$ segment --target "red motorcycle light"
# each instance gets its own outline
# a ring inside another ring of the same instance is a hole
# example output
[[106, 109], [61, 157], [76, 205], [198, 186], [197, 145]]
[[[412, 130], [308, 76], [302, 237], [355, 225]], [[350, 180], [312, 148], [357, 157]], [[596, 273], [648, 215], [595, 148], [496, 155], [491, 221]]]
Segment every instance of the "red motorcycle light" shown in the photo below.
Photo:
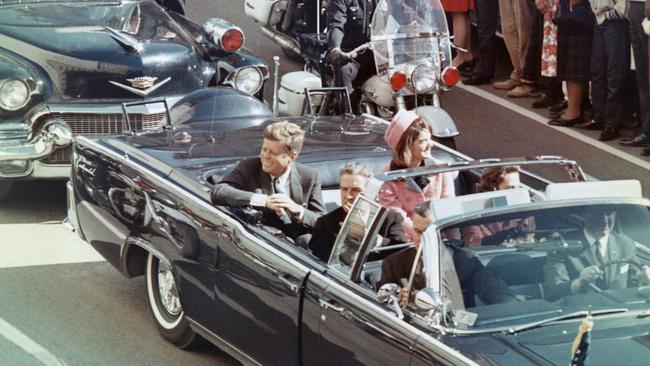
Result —
[[221, 39], [221, 45], [223, 49], [227, 52], [235, 52], [241, 48], [244, 42], [244, 35], [241, 30], [235, 28], [231, 28], [225, 31]]
[[395, 91], [399, 90], [403, 88], [407, 85], [407, 77], [404, 71], [396, 71], [391, 75], [390, 80], [391, 88]]
[[454, 85], [459, 81], [460, 77], [460, 72], [454, 67], [448, 67], [443, 70], [442, 75], [442, 80], [445, 86], [450, 87]]

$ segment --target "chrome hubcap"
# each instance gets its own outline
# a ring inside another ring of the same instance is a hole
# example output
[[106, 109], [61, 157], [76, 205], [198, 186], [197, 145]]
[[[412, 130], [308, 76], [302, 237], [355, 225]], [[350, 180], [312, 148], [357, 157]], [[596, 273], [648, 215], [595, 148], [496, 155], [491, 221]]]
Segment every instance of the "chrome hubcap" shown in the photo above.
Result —
[[182, 309], [179, 298], [173, 275], [165, 263], [159, 262], [158, 277], [158, 287], [160, 296], [160, 300], [165, 309], [170, 315], [175, 316], [179, 315], [182, 311]]

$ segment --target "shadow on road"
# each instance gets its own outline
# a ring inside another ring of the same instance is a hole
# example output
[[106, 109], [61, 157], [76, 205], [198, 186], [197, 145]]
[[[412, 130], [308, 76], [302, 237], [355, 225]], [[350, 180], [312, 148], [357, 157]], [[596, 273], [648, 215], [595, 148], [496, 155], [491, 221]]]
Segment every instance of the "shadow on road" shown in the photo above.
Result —
[[48, 221], [62, 221], [66, 216], [66, 202], [65, 181], [18, 181], [13, 184], [12, 189], [7, 198], [4, 202], [0, 203], [0, 224], [32, 223], [36, 223]]

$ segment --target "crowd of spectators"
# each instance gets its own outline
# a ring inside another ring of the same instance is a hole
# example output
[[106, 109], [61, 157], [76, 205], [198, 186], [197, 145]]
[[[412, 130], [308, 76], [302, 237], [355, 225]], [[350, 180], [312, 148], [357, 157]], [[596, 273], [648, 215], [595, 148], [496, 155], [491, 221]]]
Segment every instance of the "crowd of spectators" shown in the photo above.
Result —
[[[475, 9], [477, 17], [478, 46], [475, 54], [467, 54], [454, 60], [476, 60], [463, 81], [467, 85], [478, 85], [492, 83], [494, 76], [495, 53], [498, 24], [513, 68], [507, 79], [494, 82], [493, 88], [508, 91], [507, 95], [512, 98], [533, 97], [532, 108], [548, 108], [551, 118], [547, 123], [554, 126], [600, 130], [599, 141], [609, 141], [618, 138], [622, 128], [630, 128], [637, 133], [620, 141], [623, 146], [643, 147], [641, 155], [650, 155], [650, 104], [648, 62], [648, 43], [650, 7], [644, 0], [469, 0], [467, 10]], [[457, 7], [447, 11], [457, 17]], [[461, 33], [465, 41], [467, 31], [463, 27]], [[463, 63], [455, 62], [462, 70]]]

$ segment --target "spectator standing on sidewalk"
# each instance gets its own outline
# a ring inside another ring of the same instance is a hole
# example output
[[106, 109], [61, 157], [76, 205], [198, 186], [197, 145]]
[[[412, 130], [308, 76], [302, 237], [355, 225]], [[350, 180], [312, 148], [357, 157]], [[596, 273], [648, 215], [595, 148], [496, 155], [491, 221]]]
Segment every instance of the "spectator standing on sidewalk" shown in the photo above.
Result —
[[591, 62], [591, 75], [592, 85], [591, 92], [594, 115], [593, 120], [578, 127], [589, 129], [602, 129], [599, 140], [608, 141], [615, 139], [619, 136], [619, 130], [623, 114], [624, 86], [630, 65], [629, 23], [626, 19], [628, 0], [591, 0], [591, 6], [596, 18], [597, 24], [593, 33], [592, 57]]
[[554, 16], [554, 20], [558, 27], [558, 78], [567, 83], [567, 92], [568, 106], [564, 113], [557, 118], [549, 121], [550, 125], [570, 127], [583, 122], [583, 95], [588, 92], [588, 83], [590, 76], [592, 45], [595, 21], [595, 17], [587, 0], [560, 0]]
[[541, 99], [537, 100], [532, 103], [532, 108], [547, 108], [558, 104], [563, 101], [562, 81], [557, 76], [558, 33], [557, 26], [553, 21], [553, 16], [560, 0], [536, 0], [535, 4], [538, 10], [542, 14], [543, 20], [543, 36], [541, 60], [541, 83], [544, 88], [544, 94]]
[[509, 54], [513, 69], [508, 79], [493, 84], [494, 88], [501, 90], [511, 90], [518, 86], [522, 83], [522, 71], [524, 60], [530, 37], [532, 22], [530, 10], [527, 2], [531, 0], [500, 0], [500, 18], [503, 38]]
[[526, 3], [529, 11], [531, 22], [529, 26], [529, 36], [528, 43], [523, 56], [522, 73], [522, 80], [521, 84], [508, 92], [507, 95], [512, 98], [535, 97], [539, 96], [537, 88], [540, 77], [541, 59], [543, 36], [543, 16], [537, 9], [533, 0], [527, 0]]
[[[650, 100], [649, 85], [648, 60], [648, 36], [643, 29], [642, 23], [645, 17], [646, 0], [630, 0], [628, 15], [630, 35], [634, 58], [639, 101], [641, 133], [631, 138], [622, 140], [620, 144], [624, 146], [647, 147], [650, 143]], [[644, 149], [641, 155], [650, 155], [650, 149]]]
[[468, 12], [474, 10], [475, 5], [473, 0], [441, 0], [442, 6], [446, 13], [451, 13], [454, 42], [456, 46], [467, 50], [467, 52], [457, 52], [456, 55], [452, 61], [452, 65], [460, 70], [465, 67], [471, 69], [471, 65], [473, 62], [473, 57], [471, 49], [471, 26], [468, 15]]
[[497, 24], [499, 13], [499, 0], [476, 0], [476, 11], [478, 19], [477, 31], [478, 37], [478, 57], [475, 63], [472, 76], [463, 80], [463, 83], [467, 85], [480, 85], [490, 83], [494, 75], [495, 67], [495, 54], [497, 38], [496, 37]]

